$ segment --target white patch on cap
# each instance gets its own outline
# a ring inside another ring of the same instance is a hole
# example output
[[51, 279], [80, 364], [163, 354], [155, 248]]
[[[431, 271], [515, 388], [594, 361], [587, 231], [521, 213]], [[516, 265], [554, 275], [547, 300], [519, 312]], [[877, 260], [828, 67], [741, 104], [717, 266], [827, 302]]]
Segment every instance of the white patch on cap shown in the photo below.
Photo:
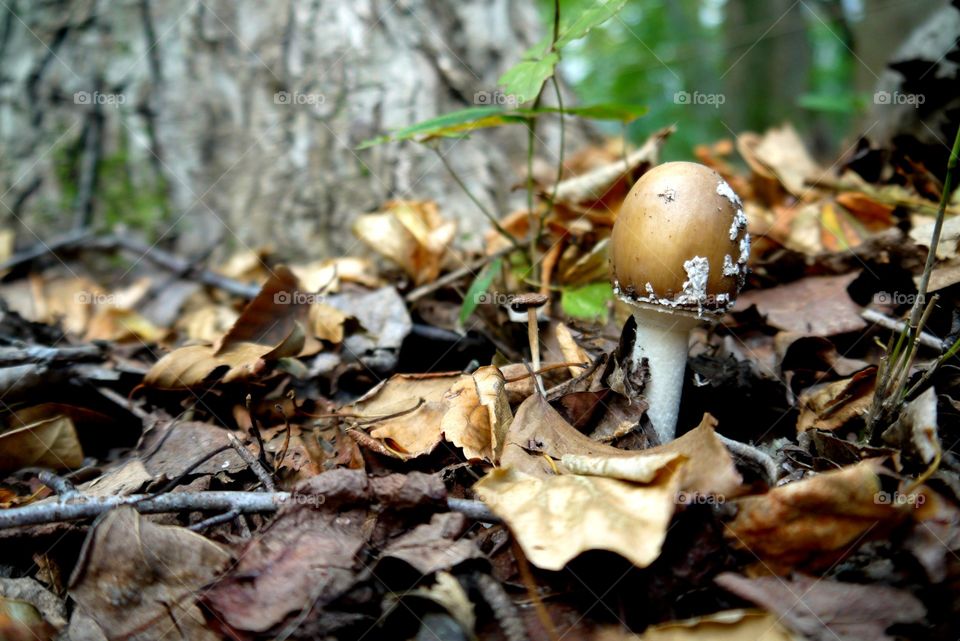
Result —
[[742, 209], [742, 203], [740, 199], [725, 180], [720, 179], [716, 189], [716, 193], [730, 201], [733, 206], [737, 209]]
[[729, 231], [729, 237], [731, 241], [734, 241], [740, 233], [744, 231], [747, 227], [748, 222], [744, 212], [742, 209], [738, 209], [735, 214]]
[[732, 257], [728, 254], [724, 258], [723, 271], [722, 272], [724, 276], [738, 276], [740, 270], [737, 264], [734, 264]]

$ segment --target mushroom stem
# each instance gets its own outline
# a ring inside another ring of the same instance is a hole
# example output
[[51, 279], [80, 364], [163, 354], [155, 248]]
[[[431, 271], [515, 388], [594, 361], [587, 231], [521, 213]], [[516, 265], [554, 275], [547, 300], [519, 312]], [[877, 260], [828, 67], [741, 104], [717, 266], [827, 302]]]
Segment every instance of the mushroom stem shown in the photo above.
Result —
[[535, 373], [535, 381], [539, 390], [543, 390], [542, 380], [539, 373], [540, 367], [540, 351], [536, 308], [531, 307], [527, 310], [528, 318], [528, 339], [531, 352], [532, 364], [532, 368]]
[[637, 328], [631, 359], [638, 364], [646, 358], [649, 371], [649, 379], [643, 393], [649, 405], [646, 414], [650, 420], [661, 443], [666, 443], [674, 439], [687, 361], [690, 330], [697, 324], [697, 319], [684, 314], [663, 312], [652, 309], [635, 308], [634, 312]]

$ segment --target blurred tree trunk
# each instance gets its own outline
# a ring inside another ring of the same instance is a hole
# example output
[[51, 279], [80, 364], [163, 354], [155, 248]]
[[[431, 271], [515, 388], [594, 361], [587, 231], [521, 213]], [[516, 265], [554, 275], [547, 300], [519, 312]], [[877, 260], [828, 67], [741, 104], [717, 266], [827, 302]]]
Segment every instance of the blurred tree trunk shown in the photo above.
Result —
[[762, 131], [769, 127], [796, 120], [801, 113], [795, 101], [806, 89], [810, 55], [802, 4], [789, 0], [742, 0], [729, 3], [725, 34], [728, 40], [728, 69], [725, 73], [725, 92], [736, 98], [730, 102], [745, 107], [736, 111], [726, 110], [723, 115], [730, 118], [728, 125], [734, 133], [746, 130]]
[[[348, 228], [356, 214], [394, 198], [435, 198], [446, 215], [459, 219], [464, 235], [486, 230], [487, 223], [454, 184], [433, 152], [411, 143], [356, 151], [356, 145], [385, 131], [473, 104], [476, 91], [495, 91], [497, 78], [541, 31], [533, 3], [504, 0], [418, 0], [345, 2], [228, 0], [8, 0], [0, 12], [0, 214], [17, 229], [22, 245], [91, 220], [99, 227], [120, 221], [138, 224], [157, 235], [179, 234], [182, 249], [193, 251], [217, 244], [254, 247], [269, 243], [286, 255], [316, 257], [357, 250]], [[524, 137], [516, 130], [443, 143], [448, 158], [484, 203], [502, 215], [509, 206], [511, 187], [520, 181]]]

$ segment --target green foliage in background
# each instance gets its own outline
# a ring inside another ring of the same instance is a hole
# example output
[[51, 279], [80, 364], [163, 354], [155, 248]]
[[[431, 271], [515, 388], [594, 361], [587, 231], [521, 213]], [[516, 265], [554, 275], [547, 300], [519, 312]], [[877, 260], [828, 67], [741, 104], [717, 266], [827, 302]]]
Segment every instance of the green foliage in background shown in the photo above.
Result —
[[[855, 60], [839, 0], [811, 0], [790, 9], [799, 12], [800, 34], [794, 25], [753, 17], [743, 26], [731, 24], [734, 7], [747, 15], [760, 10], [774, 11], [775, 2], [767, 6], [757, 0], [629, 0], [619, 13], [565, 49], [559, 71], [581, 101], [643, 104], [649, 108], [648, 116], [631, 124], [626, 133], [637, 143], [657, 129], [676, 123], [678, 130], [665, 146], [664, 159], [689, 159], [694, 146], [730, 137], [744, 129], [759, 131], [788, 121], [809, 138], [817, 138], [824, 143], [814, 146], [837, 145], [848, 133], [854, 115], [866, 105], [865, 96], [852, 90]], [[783, 86], [752, 86], [748, 95], [737, 87], [736, 71], [746, 75], [767, 68], [768, 76], [758, 75], [756, 83], [763, 84], [785, 72], [776, 68], [783, 58], [801, 56], [806, 75], [798, 80], [803, 91], [786, 91]], [[684, 104], [682, 94], [722, 95], [722, 104]], [[592, 0], [561, 0], [561, 13], [575, 14], [592, 4]], [[554, 4], [549, 0], [539, 0], [546, 26], [551, 18]], [[804, 47], [783, 51], [784, 44], [795, 45], [798, 39]], [[605, 130], [613, 136], [621, 131], [608, 125]]]

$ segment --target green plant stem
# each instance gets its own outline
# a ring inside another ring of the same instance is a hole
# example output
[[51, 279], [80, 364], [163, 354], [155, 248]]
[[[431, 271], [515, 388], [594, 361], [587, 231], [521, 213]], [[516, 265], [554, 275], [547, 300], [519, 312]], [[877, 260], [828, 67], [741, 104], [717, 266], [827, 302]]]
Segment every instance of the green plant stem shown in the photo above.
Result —
[[[537, 256], [542, 227], [545, 216], [538, 216], [534, 209], [534, 188], [535, 184], [533, 172], [534, 150], [536, 135], [536, 117], [531, 116], [525, 120], [528, 131], [527, 150], [527, 204], [530, 227], [529, 256], [531, 268], [530, 275], [539, 281], [539, 260]], [[556, 52], [556, 44], [559, 38], [560, 10], [560, 0], [554, 0], [554, 13], [552, 34], [548, 52], [552, 53]], [[561, 158], [558, 173], [562, 173], [563, 124], [562, 101], [559, 105], [560, 111], [561, 133]], [[532, 106], [535, 111], [540, 105], [544, 88], [542, 84]], [[556, 88], [556, 67], [551, 77]]]
[[908, 325], [900, 334], [894, 350], [881, 359], [877, 385], [868, 423], [868, 434], [872, 440], [877, 440], [881, 423], [892, 422], [902, 409], [902, 404], [927, 383], [940, 365], [955, 354], [960, 347], [954, 345], [929, 366], [917, 383], [908, 390], [904, 391], [916, 353], [920, 332], [928, 319], [936, 301], [936, 297], [926, 306], [926, 299], [930, 277], [935, 263], [946, 210], [952, 194], [960, 149], [960, 128], [958, 128], [949, 158], [931, 240], [930, 248], [918, 286], [918, 293], [910, 312]]
[[926, 295], [930, 277], [935, 262], [941, 234], [945, 211], [952, 193], [954, 180], [960, 148], [960, 128], [958, 128], [948, 162], [940, 201], [938, 207], [930, 248], [918, 288], [918, 296], [911, 311], [911, 325], [914, 325], [919, 317], [923, 299]]
[[[525, 119], [528, 132], [527, 151], [527, 208], [530, 228], [529, 241], [529, 255], [531, 274], [536, 274], [538, 269], [537, 246], [537, 238], [538, 234], [534, 232], [537, 226], [538, 215], [534, 210], [534, 179], [533, 170], [535, 135], [536, 118], [532, 117]], [[538, 109], [542, 94], [538, 94], [533, 104], [533, 109]]]
[[510, 242], [512, 246], [518, 249], [523, 249], [519, 241], [502, 226], [497, 219], [475, 196], [456, 172], [445, 156], [441, 153], [437, 147], [433, 146], [433, 149], [450, 175], [462, 190], [478, 208], [500, 234]]
[[560, 183], [563, 177], [565, 148], [565, 127], [562, 96], [557, 79], [554, 75], [551, 79], [554, 88], [559, 112], [559, 148], [557, 170], [553, 189], [546, 208], [539, 218], [536, 233], [536, 238], [538, 246], [541, 239], [544, 226], [551, 213], [553, 212]]

